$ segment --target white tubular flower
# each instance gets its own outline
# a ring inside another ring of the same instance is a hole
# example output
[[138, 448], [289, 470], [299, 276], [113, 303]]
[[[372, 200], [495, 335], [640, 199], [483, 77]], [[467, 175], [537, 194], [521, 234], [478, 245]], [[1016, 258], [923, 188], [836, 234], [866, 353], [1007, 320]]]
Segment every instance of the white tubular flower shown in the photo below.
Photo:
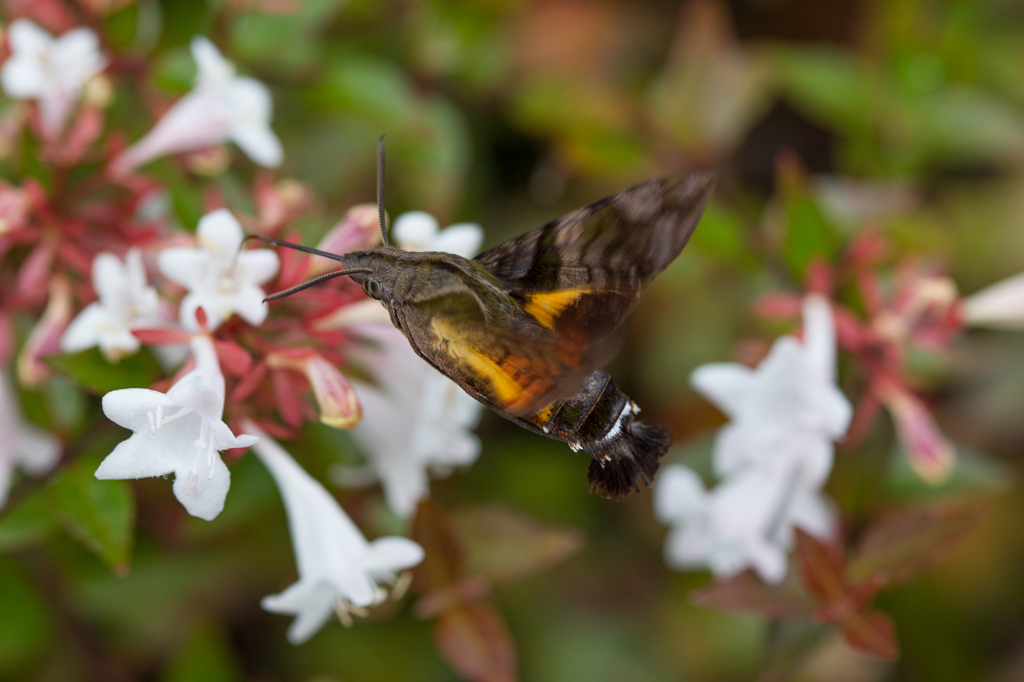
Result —
[[236, 75], [234, 65], [225, 59], [206, 37], [195, 37], [190, 48], [198, 68], [195, 88], [173, 105], [146, 136], [114, 159], [111, 169], [115, 175], [123, 175], [156, 158], [174, 153], [198, 150], [230, 140], [237, 144], [255, 163], [267, 167], [276, 167], [281, 163], [283, 155], [281, 143], [270, 127], [272, 112], [271, 96], [265, 85], [255, 79]]
[[104, 252], [97, 255], [92, 264], [92, 281], [98, 300], [83, 309], [67, 328], [61, 339], [61, 350], [66, 353], [75, 353], [97, 345], [109, 362], [115, 362], [138, 351], [141, 343], [130, 333], [133, 328], [152, 326], [161, 323], [160, 301], [156, 291], [148, 285], [141, 252], [133, 248], [128, 253], [123, 263], [113, 254]]
[[969, 325], [1010, 329], [1024, 329], [1024, 274], [1019, 274], [989, 286], [966, 298], [963, 310], [964, 319]]
[[222, 511], [230, 483], [230, 475], [218, 452], [223, 450], [251, 446], [257, 441], [255, 436], [242, 434], [236, 437], [222, 419], [225, 396], [225, 384], [212, 340], [208, 337], [196, 335], [190, 343], [196, 368], [183, 376], [165, 394], [150, 389], [121, 389], [106, 394], [101, 404], [108, 419], [134, 432], [132, 436], [119, 444], [94, 473], [98, 479], [133, 479], [175, 474], [174, 494], [191, 515], [211, 521]]
[[[472, 433], [479, 421], [482, 405], [415, 354], [400, 331], [394, 328], [379, 303], [368, 300], [370, 315], [383, 313], [381, 325], [366, 321], [365, 308], [352, 307], [346, 320], [338, 318], [334, 321], [350, 325], [353, 332], [373, 342], [373, 346], [353, 347], [349, 356], [363, 364], [377, 384], [352, 381], [363, 410], [363, 419], [351, 433], [369, 460], [366, 468], [358, 471], [337, 466], [334, 480], [342, 486], [366, 485], [380, 479], [390, 508], [402, 517], [411, 516], [420, 500], [429, 495], [429, 472], [444, 476], [457, 466], [467, 466], [476, 460], [480, 451], [480, 440]], [[482, 227], [472, 224], [453, 225], [439, 232], [437, 220], [425, 212], [416, 211], [403, 214], [394, 223], [393, 236], [402, 249], [442, 251], [468, 257], [478, 250], [483, 239]]]
[[826, 537], [833, 527], [833, 515], [826, 500], [813, 489], [800, 485], [798, 472], [787, 473], [751, 469], [728, 478], [711, 492], [706, 491], [700, 479], [691, 469], [678, 465], [670, 465], [660, 476], [654, 491], [655, 514], [661, 522], [672, 527], [665, 545], [665, 562], [674, 569], [708, 567], [718, 579], [726, 579], [750, 567], [766, 582], [778, 583], [785, 577], [787, 566], [786, 556], [794, 541], [794, 527], [800, 527], [815, 536]]
[[6, 373], [0, 371], [0, 458], [0, 509], [5, 505], [10, 486], [14, 467], [17, 466], [31, 476], [40, 476], [51, 470], [58, 460], [62, 449], [61, 442], [53, 435], [27, 422], [23, 417], [16, 393]]
[[86, 82], [105, 68], [107, 61], [100, 51], [96, 34], [89, 28], [73, 29], [56, 39], [31, 21], [20, 18], [10, 24], [8, 38], [12, 53], [3, 66], [0, 77], [4, 91], [13, 98], [37, 100], [43, 131], [55, 138], [61, 131], [71, 107], [80, 96]]
[[753, 466], [788, 470], [795, 462], [802, 471], [805, 486], [820, 487], [827, 478], [832, 466], [833, 442], [844, 435], [852, 415], [852, 407], [835, 382], [835, 333], [829, 303], [819, 295], [809, 295], [804, 302], [804, 342], [788, 336], [778, 339], [761, 365], [753, 370], [737, 363], [714, 363], [698, 367], [691, 376], [692, 385], [731, 418], [731, 422], [720, 430], [716, 440], [714, 458], [716, 472], [723, 476]]
[[459, 223], [440, 230], [438, 221], [428, 213], [421, 211], [411, 211], [398, 216], [393, 225], [392, 234], [394, 241], [403, 249], [410, 251], [436, 251], [456, 254], [469, 258], [476, 254], [483, 240], [483, 233], [480, 225], [471, 223]]
[[196, 310], [202, 306], [206, 314], [208, 328], [211, 332], [235, 313], [251, 325], [260, 325], [266, 318], [269, 309], [263, 301], [265, 295], [259, 285], [269, 281], [277, 272], [280, 260], [274, 251], [266, 249], [240, 251], [243, 235], [242, 227], [227, 209], [219, 209], [201, 218], [197, 232], [199, 248], [167, 248], [158, 255], [158, 267], [167, 278], [185, 287], [189, 292], [182, 301], [179, 316], [181, 326], [190, 331], [197, 331]]
[[286, 510], [298, 567], [299, 580], [279, 594], [265, 597], [261, 604], [266, 611], [296, 615], [288, 631], [288, 640], [294, 644], [305, 642], [319, 630], [335, 611], [344, 622], [349, 622], [350, 614], [384, 600], [388, 594], [380, 585], [394, 583], [397, 573], [421, 563], [424, 555], [422, 548], [410, 539], [388, 536], [369, 543], [338, 503], [323, 486], [302, 469], [281, 446], [250, 422], [245, 427], [260, 436], [253, 449], [277, 482]]
[[352, 327], [353, 332], [373, 342], [374, 346], [353, 347], [349, 355], [369, 371], [377, 383], [373, 385], [353, 380], [353, 385], [363, 410], [362, 420], [351, 433], [368, 459], [367, 469], [353, 471], [340, 466], [335, 469], [335, 481], [344, 486], [366, 485], [380, 479], [390, 508], [402, 517], [411, 516], [420, 500], [429, 495], [428, 471], [438, 475], [447, 475], [454, 467], [471, 465], [480, 453], [480, 440], [472, 433], [480, 419], [482, 405], [416, 355], [400, 331], [390, 326], [370, 323]]

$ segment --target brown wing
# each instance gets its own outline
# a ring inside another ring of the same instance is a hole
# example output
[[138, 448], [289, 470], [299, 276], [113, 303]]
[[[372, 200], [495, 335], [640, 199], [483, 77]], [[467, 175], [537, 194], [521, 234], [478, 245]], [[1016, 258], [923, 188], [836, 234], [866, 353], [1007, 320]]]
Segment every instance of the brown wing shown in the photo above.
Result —
[[523, 311], [555, 335], [555, 346], [574, 361], [572, 380], [581, 379], [607, 360], [615, 352], [622, 323], [634, 308], [641, 290], [679, 255], [696, 227], [713, 190], [716, 177], [710, 172], [682, 178], [655, 179], [629, 188], [501, 244], [479, 255], [476, 260], [509, 287], [509, 293], [518, 301]]
[[524, 295], [536, 292], [551, 292], [578, 289], [611, 290], [634, 296], [681, 253], [697, 225], [715, 184], [715, 174], [703, 173], [681, 178], [668, 178], [651, 180], [619, 192], [501, 244], [480, 254], [476, 259], [497, 277], [511, 286], [513, 292]]

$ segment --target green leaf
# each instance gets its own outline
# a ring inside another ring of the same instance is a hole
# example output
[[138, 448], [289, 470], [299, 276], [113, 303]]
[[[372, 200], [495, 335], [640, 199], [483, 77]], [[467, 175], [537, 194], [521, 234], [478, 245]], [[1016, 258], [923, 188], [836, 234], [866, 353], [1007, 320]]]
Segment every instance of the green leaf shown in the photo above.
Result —
[[343, 108], [357, 114], [377, 120], [379, 126], [386, 128], [401, 128], [407, 126], [414, 108], [411, 85], [403, 72], [390, 63], [363, 57], [348, 57], [335, 62], [325, 81], [325, 85], [317, 94], [327, 106]]
[[162, 678], [162, 682], [191, 682], [197, 680], [208, 682], [235, 682], [244, 679], [231, 650], [222, 633], [210, 626], [204, 626], [196, 629], [191, 635], [173, 663]]
[[15, 506], [0, 516], [0, 552], [15, 551], [43, 540], [56, 528], [56, 524], [50, 498], [49, 488], [40, 488], [22, 500]]
[[798, 196], [788, 203], [787, 210], [788, 228], [783, 247], [785, 261], [795, 276], [802, 278], [810, 261], [815, 258], [832, 259], [838, 250], [839, 244], [838, 236], [814, 201], [806, 196]]
[[937, 484], [925, 482], [912, 468], [909, 456], [897, 442], [886, 482], [887, 493], [891, 499], [902, 502], [936, 500], [1007, 491], [1012, 485], [1013, 475], [1006, 465], [959, 442], [953, 442], [957, 453], [953, 470], [945, 480]]
[[144, 349], [113, 364], [107, 361], [98, 349], [94, 348], [74, 355], [57, 355], [47, 358], [48, 363], [57, 370], [69, 375], [82, 387], [97, 395], [102, 395], [114, 390], [149, 386], [163, 375], [163, 371], [148, 349]]
[[723, 207], [715, 203], [711, 203], [707, 208], [692, 238], [693, 243], [708, 252], [721, 258], [733, 261], [751, 261], [745, 241], [744, 227], [740, 218]]
[[[44, 600], [32, 582], [8, 560], [0, 558], [0, 610], [3, 616], [0, 620], [0, 674], [15, 672], [44, 652], [52, 634], [53, 626]], [[9, 679], [30, 679], [27, 677], [13, 676]]]
[[51, 486], [51, 498], [57, 520], [68, 533], [96, 555], [119, 575], [127, 573], [132, 543], [135, 512], [134, 498], [130, 485], [125, 481], [99, 481], [94, 474], [98, 461], [92, 458], [73, 462], [57, 475]]
[[789, 49], [776, 62], [776, 76], [780, 85], [789, 98], [805, 112], [825, 126], [858, 129], [873, 121], [874, 93], [875, 89], [871, 73], [849, 53], [827, 48]]

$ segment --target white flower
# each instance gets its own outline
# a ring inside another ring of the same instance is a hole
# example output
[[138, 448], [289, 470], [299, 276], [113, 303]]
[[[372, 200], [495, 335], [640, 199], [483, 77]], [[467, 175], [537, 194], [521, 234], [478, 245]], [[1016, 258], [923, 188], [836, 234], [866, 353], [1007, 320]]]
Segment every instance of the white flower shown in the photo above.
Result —
[[1024, 274], [1018, 274], [987, 287], [964, 299], [963, 313], [965, 321], [970, 325], [1013, 329], [1024, 329]]
[[731, 476], [710, 492], [705, 491], [703, 484], [694, 472], [680, 465], [671, 465], [662, 472], [654, 491], [655, 512], [660, 521], [672, 527], [665, 545], [665, 561], [675, 569], [709, 567], [718, 579], [728, 578], [748, 568], [754, 569], [766, 582], [777, 583], [786, 576], [786, 555], [794, 540], [794, 527], [800, 527], [815, 536], [826, 537], [833, 527], [833, 516], [828, 504], [817, 491], [800, 484], [798, 472], [767, 471], [752, 469]]
[[158, 255], [158, 267], [167, 278], [185, 287], [189, 292], [182, 301], [179, 318], [182, 326], [191, 331], [197, 331], [196, 310], [202, 306], [206, 314], [208, 328], [211, 332], [235, 313], [252, 325], [262, 324], [268, 313], [268, 307], [263, 301], [265, 295], [259, 285], [269, 281], [277, 272], [280, 260], [274, 251], [266, 249], [240, 251], [243, 235], [242, 227], [227, 209], [219, 209], [201, 218], [197, 232], [200, 248], [167, 248]]
[[215, 518], [222, 510], [230, 484], [230, 474], [218, 453], [222, 450], [250, 446], [257, 441], [256, 437], [244, 434], [236, 437], [222, 419], [225, 395], [225, 385], [212, 340], [208, 337], [197, 335], [190, 341], [196, 368], [183, 376], [164, 394], [150, 389], [124, 389], [111, 392], [104, 396], [102, 406], [107, 418], [135, 433], [119, 444], [94, 473], [98, 479], [131, 479], [175, 474], [174, 494], [190, 514], [208, 520]]
[[270, 471], [279, 487], [287, 513], [300, 579], [281, 593], [265, 597], [262, 601], [263, 608], [274, 613], [295, 614], [296, 618], [288, 630], [288, 640], [295, 644], [305, 642], [322, 627], [335, 611], [344, 621], [349, 613], [382, 601], [388, 595], [379, 585], [395, 582], [397, 573], [421, 563], [424, 555], [421, 547], [409, 539], [398, 537], [385, 537], [369, 542], [324, 487], [307, 473], [272, 439], [250, 423], [245, 428], [259, 434], [259, 441], [252, 449]]
[[[482, 405], [450, 380], [417, 356], [402, 333], [393, 327], [380, 303], [369, 301], [368, 309], [361, 306], [349, 306], [333, 321], [348, 327], [351, 332], [373, 342], [350, 350], [350, 358], [362, 364], [376, 383], [352, 381], [363, 410], [363, 419], [351, 433], [368, 457], [368, 466], [361, 470], [336, 467], [335, 481], [344, 486], [365, 485], [380, 479], [390, 508], [403, 517], [411, 516], [419, 501], [429, 494], [428, 472], [446, 476], [455, 466], [467, 466], [476, 460], [480, 451], [480, 440], [472, 433], [480, 419]], [[425, 212], [415, 211], [400, 215], [394, 223], [393, 238], [402, 249], [442, 251], [468, 257], [476, 253], [483, 239], [481, 226], [473, 224], [458, 224], [439, 231], [437, 221]], [[380, 315], [381, 323], [364, 322]]]
[[410, 251], [436, 251], [456, 254], [468, 258], [476, 254], [483, 240], [483, 233], [479, 224], [467, 223], [454, 224], [440, 231], [439, 224], [434, 217], [424, 211], [411, 211], [398, 216], [393, 225], [392, 234], [394, 240], [400, 248]]
[[53, 435], [36, 427], [24, 420], [17, 397], [6, 373], [0, 371], [0, 454], [0, 508], [4, 507], [11, 482], [14, 466], [18, 466], [29, 475], [40, 476], [49, 471], [58, 461], [62, 447], [60, 441]]
[[809, 295], [804, 302], [804, 342], [788, 336], [778, 339], [760, 366], [753, 370], [737, 363], [715, 363], [698, 367], [690, 378], [694, 387], [720, 408], [732, 421], [719, 432], [716, 440], [714, 458], [716, 473], [722, 477], [751, 466], [788, 470], [794, 463], [801, 469], [805, 486], [821, 487], [832, 467], [833, 443], [846, 432], [853, 408], [835, 383], [835, 333], [829, 303], [818, 295]]
[[194, 151], [230, 140], [236, 143], [255, 163], [268, 167], [277, 167], [281, 162], [283, 154], [280, 142], [270, 127], [272, 101], [267, 87], [255, 79], [236, 75], [234, 65], [225, 59], [208, 39], [196, 36], [190, 46], [198, 68], [195, 88], [173, 105], [146, 136], [112, 161], [113, 173], [122, 175], [158, 157], [179, 152]]
[[105, 356], [111, 363], [138, 351], [141, 343], [130, 333], [133, 328], [152, 326], [161, 323], [160, 303], [157, 293], [147, 282], [145, 269], [140, 251], [133, 249], [128, 252], [123, 264], [114, 254], [104, 252], [97, 255], [92, 263], [92, 283], [99, 300], [81, 311], [68, 327], [61, 339], [61, 349], [66, 353], [75, 353], [98, 345]]
[[828, 535], [834, 526], [834, 515], [820, 491], [827, 479], [833, 460], [833, 441], [845, 434], [853, 409], [835, 383], [836, 347], [832, 313], [827, 299], [811, 294], [804, 301], [804, 342], [788, 336], [778, 339], [761, 365], [753, 370], [733, 362], [700, 366], [690, 378], [694, 386], [730, 417], [730, 423], [721, 429], [715, 441], [714, 466], [722, 481], [708, 493], [695, 473], [678, 465], [667, 467], [655, 488], [655, 511], [660, 520], [673, 526], [665, 546], [666, 563], [675, 568], [706, 566], [723, 579], [751, 567], [767, 582], [779, 582], [786, 576], [786, 556], [794, 541], [795, 526], [821, 538]]
[[86, 82], [105, 68], [107, 60], [100, 52], [96, 34], [89, 28], [73, 29], [56, 39], [28, 19], [17, 19], [8, 28], [8, 37], [12, 52], [0, 72], [0, 80], [6, 93], [15, 99], [33, 99], [37, 101], [43, 129], [52, 136], [59, 134], [72, 105], [79, 97]]
[[362, 420], [351, 433], [368, 458], [367, 468], [362, 471], [336, 467], [335, 481], [346, 486], [367, 484], [379, 479], [383, 485], [386, 498], [391, 509], [403, 517], [411, 516], [419, 501], [427, 496], [429, 491], [428, 471], [445, 476], [456, 466], [466, 466], [475, 461], [480, 451], [480, 441], [472, 432], [479, 421], [482, 405], [447, 378], [417, 356], [402, 333], [391, 326], [370, 323], [352, 327], [350, 331], [374, 343], [350, 349], [350, 358], [360, 363], [376, 381], [375, 385], [353, 379], [352, 383], [363, 410]]

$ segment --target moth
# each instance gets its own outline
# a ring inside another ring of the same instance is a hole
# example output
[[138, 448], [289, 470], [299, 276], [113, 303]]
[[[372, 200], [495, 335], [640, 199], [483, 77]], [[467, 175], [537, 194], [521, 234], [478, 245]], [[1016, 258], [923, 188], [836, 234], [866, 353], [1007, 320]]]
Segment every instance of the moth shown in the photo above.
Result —
[[383, 148], [379, 148], [378, 197], [383, 245], [339, 255], [263, 237], [264, 241], [335, 259], [343, 268], [268, 297], [273, 301], [337, 276], [350, 276], [369, 296], [381, 302], [418, 355], [496, 413], [532, 432], [567, 443], [573, 451], [583, 451], [592, 458], [587, 474], [591, 491], [618, 500], [643, 483], [650, 485], [672, 440], [668, 428], [638, 421], [639, 408], [599, 367], [616, 352], [626, 318], [636, 305], [641, 290], [680, 254], [696, 227], [716, 183], [713, 173], [649, 180], [584, 207], [490, 249], [471, 260], [449, 253], [404, 251], [388, 242], [383, 202]]

